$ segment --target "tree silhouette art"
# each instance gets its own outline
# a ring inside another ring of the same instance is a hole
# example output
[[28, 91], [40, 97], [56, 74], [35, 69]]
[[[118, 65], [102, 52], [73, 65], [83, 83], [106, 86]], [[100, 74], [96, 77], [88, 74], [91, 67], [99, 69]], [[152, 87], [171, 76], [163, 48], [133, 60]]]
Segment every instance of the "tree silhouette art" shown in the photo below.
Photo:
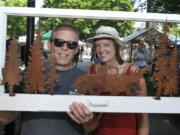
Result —
[[4, 74], [4, 83], [8, 84], [7, 85], [7, 88], [9, 92], [10, 97], [11, 96], [15, 95], [13, 91], [14, 86], [20, 83], [22, 80], [21, 72], [22, 72], [19, 67], [20, 67], [21, 61], [18, 55], [18, 48], [16, 39], [15, 34], [10, 42], [10, 43], [7, 54], [6, 58], [7, 57], [5, 65]]

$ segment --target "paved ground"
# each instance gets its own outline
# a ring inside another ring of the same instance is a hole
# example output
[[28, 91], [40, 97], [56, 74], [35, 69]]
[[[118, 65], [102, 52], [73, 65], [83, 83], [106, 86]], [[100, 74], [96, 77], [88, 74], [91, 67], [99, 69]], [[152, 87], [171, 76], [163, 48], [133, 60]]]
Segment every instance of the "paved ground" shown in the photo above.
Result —
[[87, 58], [85, 58], [84, 57], [83, 62], [79, 62], [78, 65], [78, 67], [85, 71], [88, 71], [91, 63], [90, 64], [90, 60], [87, 56]]
[[0, 125], [0, 135], [3, 135], [4, 134], [3, 130], [3, 126]]
[[150, 135], [180, 135], [180, 114], [176, 115], [178, 114], [149, 114], [150, 122]]

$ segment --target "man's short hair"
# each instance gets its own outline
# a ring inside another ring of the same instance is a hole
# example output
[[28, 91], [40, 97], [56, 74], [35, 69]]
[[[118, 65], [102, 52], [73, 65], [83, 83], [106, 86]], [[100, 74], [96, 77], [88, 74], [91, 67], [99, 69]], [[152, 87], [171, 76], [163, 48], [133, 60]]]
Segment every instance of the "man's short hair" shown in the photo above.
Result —
[[79, 40], [79, 34], [78, 29], [74, 26], [70, 24], [59, 24], [61, 25], [57, 25], [52, 31], [51, 36], [51, 41], [53, 38], [53, 33], [61, 29], [66, 28], [70, 29], [75, 32], [77, 36], [77, 40]]

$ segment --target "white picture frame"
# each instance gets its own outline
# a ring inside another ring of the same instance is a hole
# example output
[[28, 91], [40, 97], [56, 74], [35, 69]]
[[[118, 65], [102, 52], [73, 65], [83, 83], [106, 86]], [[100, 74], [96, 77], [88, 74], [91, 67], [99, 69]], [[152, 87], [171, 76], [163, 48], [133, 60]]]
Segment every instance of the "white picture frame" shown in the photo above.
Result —
[[[180, 113], [180, 108], [178, 107], [180, 103], [180, 97], [161, 97], [161, 100], [156, 100], [152, 97], [148, 96], [147, 97], [125, 96], [96, 96], [74, 95], [49, 95], [41, 94], [43, 95], [31, 94], [17, 94], [14, 96], [10, 96], [4, 92], [4, 86], [0, 84], [0, 111], [58, 111], [63, 112], [68, 110], [68, 106], [74, 101], [82, 102], [88, 106], [92, 111], [97, 112], [116, 112], [139, 113]], [[79, 18], [118, 20], [146, 21], [164, 22], [166, 21], [176, 23], [180, 23], [180, 14], [171, 14], [149, 13], [126, 12], [118, 11], [113, 11], [91, 10], [69, 9], [61, 9], [39, 8], [13, 7], [0, 7], [0, 31], [1, 29], [0, 36], [0, 80], [4, 79], [3, 78], [2, 73], [2, 68], [4, 68], [5, 62], [5, 53], [7, 26], [7, 19], [8, 15], [19, 16], [49, 17]]]

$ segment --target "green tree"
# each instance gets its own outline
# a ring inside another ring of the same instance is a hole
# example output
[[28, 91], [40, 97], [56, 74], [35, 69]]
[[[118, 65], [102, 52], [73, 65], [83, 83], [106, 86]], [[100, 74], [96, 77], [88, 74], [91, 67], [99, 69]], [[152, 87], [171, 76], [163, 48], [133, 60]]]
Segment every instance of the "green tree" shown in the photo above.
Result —
[[180, 7], [179, 9], [180, 5], [180, 1], [176, 0], [147, 0], [148, 6], [148, 12], [152, 12], [165, 13], [180, 13]]
[[[101, 25], [110, 25], [116, 27], [119, 31], [121, 36], [123, 37], [128, 35], [132, 32], [133, 28], [133, 22], [127, 21], [104, 20], [86, 19], [81, 19], [55, 18], [40, 18], [40, 21], [38, 27], [41, 27], [41, 30], [46, 31], [48, 31], [52, 29], [55, 25], [63, 23], [70, 23], [75, 25], [80, 31], [81, 39], [85, 39], [93, 34], [94, 34], [94, 29], [95, 29]], [[124, 11], [133, 11], [133, 5], [131, 1], [131, 0], [102, 0], [50, 0], [45, 0], [44, 7], [51, 8], [57, 8], [78, 9], [82, 9], [103, 10]], [[8, 16], [8, 35], [9, 35], [14, 31], [18, 32], [19, 35], [24, 35], [26, 32], [26, 17]], [[6, 0], [2, 1], [2, 0], [0, 2], [0, 6], [12, 6], [23, 7], [27, 6], [27, 0]]]
[[144, 0], [146, 1], [138, 0], [132, 0], [133, 5], [134, 4], [138, 1], [138, 2], [142, 2], [137, 6], [139, 8], [136, 10], [140, 10], [146, 8], [147, 8], [147, 12], [160, 13], [180, 13], [180, 1], [178, 0]]
[[[10, 35], [11, 35], [13, 31], [16, 31], [19, 36], [22, 35], [26, 34], [26, 17], [12, 16], [8, 16], [7, 29], [7, 34]], [[0, 1], [0, 6], [4, 6], [11, 7], [15, 6], [16, 7], [25, 7], [27, 2], [27, 0], [3, 0], [5, 1]]]
[[180, 37], [180, 24], [176, 24], [172, 25], [172, 27], [170, 28], [170, 32], [169, 33], [173, 35], [177, 35], [175, 36]]
[[[180, 12], [180, 1], [176, 0], [147, 0], [147, 12], [162, 13], [175, 14], [179, 14]], [[180, 26], [174, 23], [169, 23], [170, 29], [169, 34], [171, 34], [175, 35], [180, 36]]]
[[[48, 31], [52, 29], [55, 25], [63, 23], [70, 23], [76, 26], [80, 31], [81, 39], [85, 39], [93, 35], [94, 33], [94, 29], [95, 29], [101, 25], [109, 25], [114, 27], [118, 29], [121, 37], [122, 36], [123, 37], [128, 35], [132, 32], [133, 28], [133, 22], [127, 21], [106, 20], [86, 19], [78, 19], [58, 18], [41, 18], [39, 23], [39, 27], [41, 27], [44, 31]], [[45, 2], [44, 6], [48, 8], [55, 8], [78, 9], [83, 9], [98, 10], [102, 10], [121, 11], [133, 11], [134, 9], [131, 0], [105, 0], [58, 0], [45, 0]]]

